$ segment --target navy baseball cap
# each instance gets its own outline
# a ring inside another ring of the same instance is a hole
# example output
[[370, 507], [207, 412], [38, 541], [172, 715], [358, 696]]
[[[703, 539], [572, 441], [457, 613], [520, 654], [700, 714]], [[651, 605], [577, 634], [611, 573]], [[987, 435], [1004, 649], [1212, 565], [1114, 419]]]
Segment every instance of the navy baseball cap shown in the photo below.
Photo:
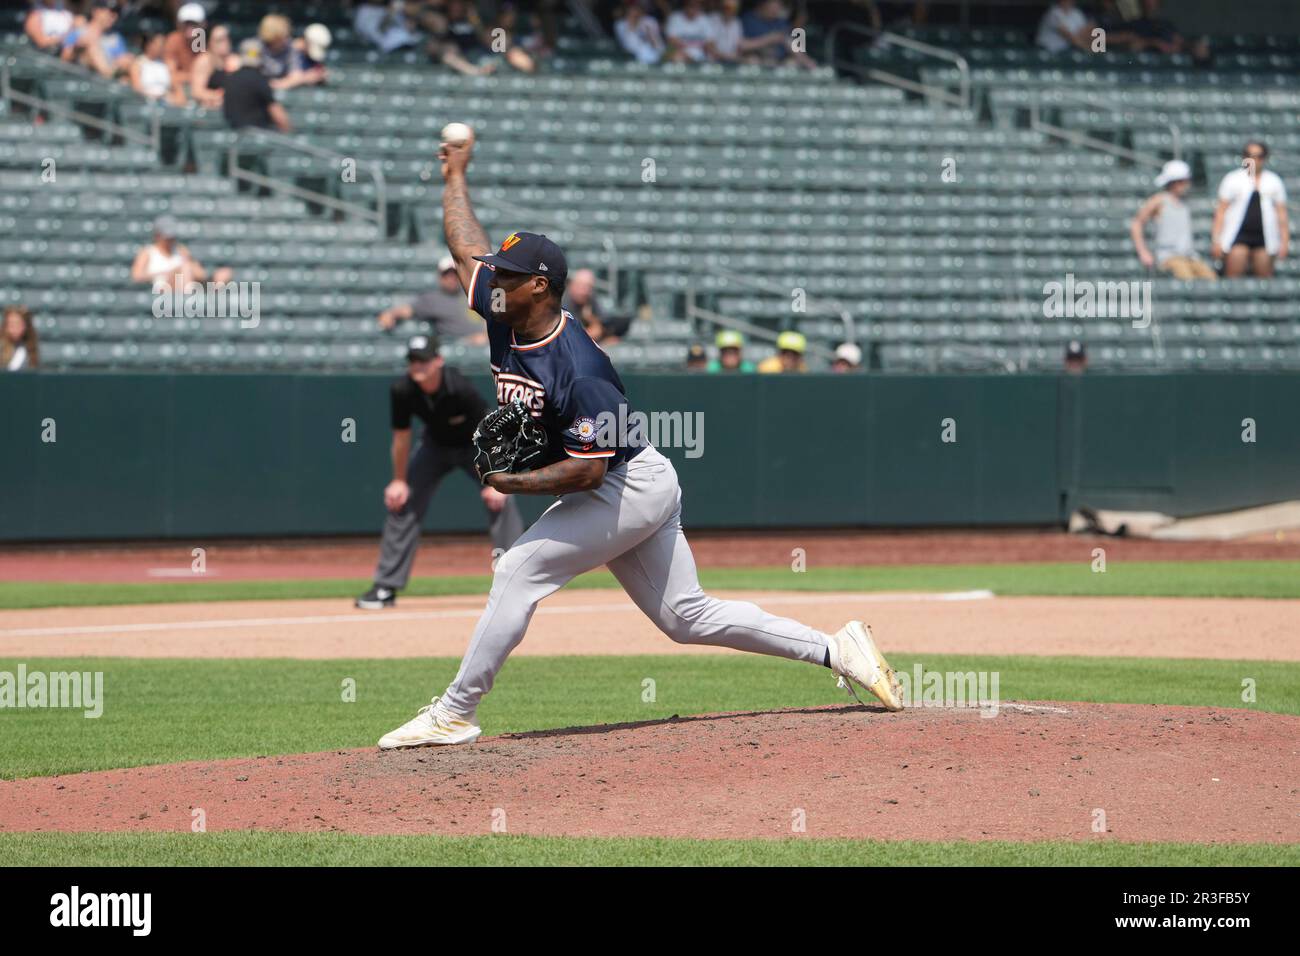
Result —
[[472, 257], [493, 267], [516, 272], [543, 276], [549, 279], [552, 285], [562, 289], [567, 281], [567, 260], [559, 246], [544, 235], [525, 232], [515, 232], [507, 236], [497, 253]]

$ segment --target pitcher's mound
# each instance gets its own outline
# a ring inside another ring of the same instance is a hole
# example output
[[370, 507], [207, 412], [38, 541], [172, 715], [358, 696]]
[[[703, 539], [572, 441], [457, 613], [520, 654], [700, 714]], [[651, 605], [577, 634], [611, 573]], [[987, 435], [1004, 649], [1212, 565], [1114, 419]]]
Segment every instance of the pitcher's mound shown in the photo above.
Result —
[[384, 834], [506, 832], [550, 835], [817, 838], [1188, 841], [1205, 842], [1291, 842], [1300, 840], [1296, 804], [1300, 718], [1247, 711], [1131, 705], [1008, 703], [991, 719], [972, 709], [915, 709], [897, 715], [858, 706], [706, 716], [500, 736], [462, 747], [381, 753], [372, 749], [147, 767], [0, 783], [0, 830], [191, 830], [193, 808], [203, 808], [207, 830], [256, 829]]

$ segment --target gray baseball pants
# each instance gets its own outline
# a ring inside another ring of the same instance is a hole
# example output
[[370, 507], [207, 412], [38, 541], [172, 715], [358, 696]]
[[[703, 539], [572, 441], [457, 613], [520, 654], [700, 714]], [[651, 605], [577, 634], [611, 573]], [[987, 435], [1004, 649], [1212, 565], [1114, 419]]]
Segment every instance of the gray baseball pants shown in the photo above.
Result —
[[602, 485], [594, 491], [570, 493], [559, 498], [498, 561], [486, 608], [474, 631], [458, 672], [443, 698], [449, 709], [471, 717], [508, 656], [523, 638], [537, 604], [579, 574], [606, 564], [639, 609], [675, 642], [718, 646], [821, 664], [827, 659], [828, 635], [796, 621], [771, 615], [750, 602], [721, 600], [705, 593], [700, 587], [695, 562], [681, 525], [681, 491], [673, 464], [653, 447], [647, 447], [633, 460], [607, 474]]
[[[473, 447], [445, 447], [421, 440], [408, 463], [406, 480], [411, 489], [407, 504], [397, 513], [389, 511], [384, 524], [379, 561], [373, 582], [383, 587], [401, 589], [407, 585], [418, 547], [422, 522], [432, 496], [443, 479], [450, 472], [457, 469], [465, 471], [478, 487], [481, 483], [473, 467]], [[504, 552], [518, 539], [523, 530], [523, 523], [513, 496], [507, 496], [503, 508], [498, 513], [486, 510], [489, 520], [489, 531], [494, 549]]]

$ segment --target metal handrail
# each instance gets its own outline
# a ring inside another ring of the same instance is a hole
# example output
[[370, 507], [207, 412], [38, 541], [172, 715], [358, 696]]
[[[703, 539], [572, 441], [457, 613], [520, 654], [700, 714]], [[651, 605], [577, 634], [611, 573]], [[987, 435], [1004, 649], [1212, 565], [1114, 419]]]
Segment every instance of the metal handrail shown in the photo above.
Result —
[[74, 123], [93, 127], [105, 133], [149, 147], [156, 153], [161, 152], [161, 107], [154, 101], [144, 100], [150, 107], [150, 133], [147, 135], [124, 125], [74, 109], [70, 106], [15, 89], [11, 83], [13, 68], [19, 65], [20, 55], [33, 65], [39, 64], [42, 69], [50, 67], [69, 73], [79, 79], [103, 82], [101, 77], [87, 69], [23, 50], [18, 50], [5, 54], [0, 72], [0, 98], [31, 107], [45, 113], [66, 118]]
[[[1152, 154], [1139, 152], [1093, 137], [1089, 134], [1048, 123], [1040, 117], [1043, 104], [1037, 97], [1030, 101], [1030, 128], [1082, 147], [1106, 153], [1136, 163], [1159, 167], [1165, 162], [1164, 158]], [[1052, 89], [1049, 96], [1054, 99], [1070, 101], [1089, 108], [1109, 112], [1123, 112], [1114, 106], [1094, 99], [1090, 96], [1074, 90]], [[1171, 122], [1166, 125], [1171, 133], [1173, 158], [1180, 159], [1182, 154], [1181, 131], [1177, 124]]]
[[[381, 239], [387, 237], [387, 191], [385, 177], [378, 163], [360, 160], [328, 149], [269, 130], [257, 128], [246, 128], [238, 131], [227, 152], [227, 172], [230, 177], [291, 195], [304, 200], [343, 212], [349, 212], [376, 223]], [[264, 143], [335, 162], [351, 161], [371, 175], [375, 188], [375, 209], [371, 209], [365, 204], [348, 201], [274, 177], [265, 176], [239, 167], [236, 160], [241, 144], [251, 141]]]
[[[963, 109], [971, 109], [973, 105], [973, 90], [968, 60], [952, 51], [887, 31], [880, 31], [849, 21], [840, 21], [830, 28], [826, 41], [826, 61], [829, 65], [854, 72], [871, 79], [934, 98]], [[946, 87], [921, 82], [887, 71], [837, 58], [835, 51], [836, 40], [841, 32], [853, 32], [874, 38], [886, 45], [893, 45], [943, 59], [955, 65], [959, 72], [959, 93], [954, 94]]]

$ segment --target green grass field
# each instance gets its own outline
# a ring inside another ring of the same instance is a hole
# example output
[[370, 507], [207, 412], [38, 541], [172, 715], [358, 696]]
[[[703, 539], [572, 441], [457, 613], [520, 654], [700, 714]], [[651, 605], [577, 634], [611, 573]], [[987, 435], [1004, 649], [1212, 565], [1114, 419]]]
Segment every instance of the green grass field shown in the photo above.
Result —
[[[955, 591], [988, 589], [1003, 595], [1259, 597], [1264, 598], [1300, 598], [1300, 561], [1109, 562], [1106, 573], [1092, 572], [1090, 552], [1082, 550], [1079, 562], [976, 565], [859, 566], [817, 568], [795, 573], [789, 567], [708, 569], [700, 573], [705, 588], [841, 591]], [[349, 600], [369, 587], [369, 581], [358, 579], [212, 581], [168, 581], [137, 583], [0, 582], [0, 609], [235, 600], [264, 600], [329, 598]], [[415, 578], [404, 594], [415, 596], [486, 594], [492, 581], [489, 575]], [[612, 588], [618, 585], [608, 572], [598, 571], [578, 577], [570, 588]]]
[[[7, 710], [1, 713], [0, 779], [164, 763], [369, 746], [453, 676], [457, 660], [199, 660], [23, 658], [28, 671], [103, 671], [105, 713], [92, 721], [67, 710]], [[723, 841], [549, 838], [498, 835], [479, 837], [403, 837], [239, 832], [206, 834], [0, 834], [0, 863], [107, 865], [964, 865], [1179, 866], [1300, 865], [1300, 846], [1194, 844], [892, 842], [812, 839]], [[641, 720], [704, 712], [758, 710], [847, 702], [823, 670], [769, 658], [724, 656], [526, 657], [510, 661], [479, 715], [486, 734]], [[889, 567], [718, 569], [701, 575], [707, 588], [851, 591], [948, 591], [988, 589], [1002, 595], [1159, 596], [1300, 598], [1300, 561], [1112, 562], [1105, 574], [1092, 573], [1087, 559], [1074, 563]], [[1218, 706], [1300, 715], [1300, 663], [1014, 656], [914, 655], [891, 653], [895, 667], [999, 672], [1001, 698]], [[0, 582], [0, 608], [299, 598], [350, 599], [369, 583], [361, 580], [215, 581], [91, 584]], [[474, 577], [415, 579], [407, 595], [484, 594], [491, 579]], [[601, 571], [578, 578], [573, 587], [616, 587], [611, 575]], [[1241, 702], [1244, 678], [1256, 681], [1257, 701]], [[642, 702], [642, 680], [656, 680], [655, 702]], [[343, 700], [346, 680], [355, 681], [355, 702]], [[0, 671], [15, 671], [20, 660], [0, 660]]]
[[506, 835], [463, 837], [421, 836], [363, 836], [343, 834], [288, 834], [246, 831], [205, 834], [0, 834], [0, 862], [15, 866], [49, 866], [72, 860], [83, 866], [189, 866], [222, 865], [287, 866], [599, 866], [801, 866], [812, 865], [839, 866], [1300, 866], [1300, 847], [1248, 844], [1230, 846], [1168, 843], [1130, 844], [1107, 840], [1089, 843], [1056, 841], [1032, 843], [789, 839], [781, 840], [698, 840], [647, 838], [561, 838]]

